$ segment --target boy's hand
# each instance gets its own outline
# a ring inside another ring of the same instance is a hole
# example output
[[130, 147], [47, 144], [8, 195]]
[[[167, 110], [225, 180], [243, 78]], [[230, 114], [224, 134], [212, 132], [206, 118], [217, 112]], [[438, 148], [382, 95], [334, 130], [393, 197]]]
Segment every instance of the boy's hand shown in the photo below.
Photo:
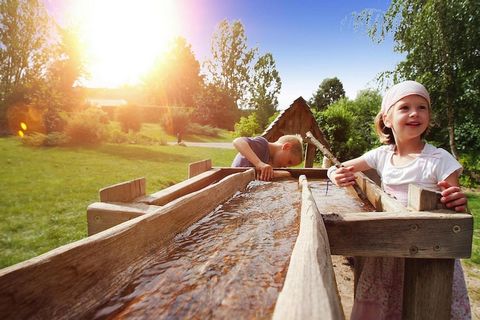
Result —
[[272, 166], [263, 162], [259, 162], [256, 167], [256, 175], [258, 180], [266, 181], [270, 181], [273, 177], [273, 173], [274, 174]]
[[460, 187], [456, 186], [452, 186], [451, 184], [446, 181], [441, 181], [437, 184], [441, 189], [442, 199], [441, 197], [440, 201], [447, 206], [446, 207], [456, 211], [457, 212], [465, 212], [467, 205], [467, 198], [465, 194], [461, 191]]
[[344, 187], [353, 185], [355, 182], [354, 167], [352, 166], [348, 166], [350, 167], [343, 167], [337, 168], [333, 174], [332, 173], [333, 182], [338, 186]]

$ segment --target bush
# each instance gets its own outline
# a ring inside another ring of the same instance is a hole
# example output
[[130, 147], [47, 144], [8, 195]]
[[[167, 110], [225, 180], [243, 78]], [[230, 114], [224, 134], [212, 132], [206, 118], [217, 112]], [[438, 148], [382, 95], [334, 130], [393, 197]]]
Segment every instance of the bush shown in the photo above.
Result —
[[124, 107], [120, 107], [117, 111], [116, 115], [117, 121], [119, 121], [123, 132], [127, 133], [130, 131], [136, 132], [140, 131], [142, 125], [141, 120], [141, 115], [138, 109], [139, 108], [129, 105]]
[[106, 114], [101, 109], [94, 107], [90, 107], [77, 113], [73, 114], [68, 121], [64, 132], [69, 136], [71, 145], [93, 145], [101, 143], [106, 138], [106, 133], [104, 121]]
[[166, 133], [173, 135], [181, 134], [185, 133], [188, 125], [190, 121], [191, 110], [184, 108], [177, 108], [173, 107], [168, 109], [165, 115], [163, 120], [162, 125]]
[[57, 146], [62, 146], [66, 145], [70, 142], [70, 138], [64, 133], [60, 132], [54, 132], [46, 134], [36, 132], [24, 136], [22, 139], [22, 143], [26, 145], [35, 147], [44, 146], [50, 147]]
[[194, 135], [202, 135], [212, 137], [218, 137], [220, 134], [220, 129], [212, 127], [208, 125], [202, 125], [195, 123], [191, 123], [187, 125], [187, 130], [186, 128], [187, 133]]
[[238, 137], [247, 136], [249, 136], [248, 137], [257, 135], [260, 131], [260, 126], [255, 112], [246, 117], [241, 117], [238, 123], [235, 124], [234, 136]]
[[477, 155], [470, 154], [462, 155], [460, 159], [459, 158], [460, 162], [465, 169], [460, 177], [460, 184], [465, 187], [470, 188], [478, 188], [480, 181], [480, 160]]

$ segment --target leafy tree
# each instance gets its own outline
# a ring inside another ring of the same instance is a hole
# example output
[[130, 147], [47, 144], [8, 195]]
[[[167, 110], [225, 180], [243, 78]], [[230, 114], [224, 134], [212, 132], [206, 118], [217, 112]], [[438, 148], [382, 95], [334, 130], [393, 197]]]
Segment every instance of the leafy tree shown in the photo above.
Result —
[[239, 122], [235, 124], [235, 130], [234, 135], [237, 137], [241, 137], [245, 136], [249, 137], [257, 135], [260, 132], [261, 128], [258, 121], [257, 114], [254, 112], [249, 115], [250, 116], [244, 117], [242, 116], [239, 121]]
[[[478, 128], [480, 124], [480, 66], [480, 2], [476, 0], [393, 0], [387, 11], [379, 15], [370, 10], [366, 10], [357, 15], [357, 22], [365, 26], [373, 40], [381, 43], [387, 34], [393, 33], [396, 44], [395, 51], [407, 54], [405, 60], [399, 63], [394, 70], [381, 75], [382, 80], [393, 78], [394, 82], [404, 79], [414, 79], [424, 84], [431, 94], [432, 103], [436, 116], [436, 125], [429, 136], [444, 145], [449, 145], [452, 153], [458, 158], [458, 149], [469, 148], [479, 145], [478, 141], [480, 137], [476, 136], [469, 146], [456, 139], [456, 135], [466, 136], [472, 126]], [[449, 137], [448, 141], [441, 136]], [[470, 152], [478, 152], [478, 149]]]
[[340, 99], [345, 97], [345, 93], [342, 82], [336, 77], [332, 78], [328, 78], [324, 79], [317, 90], [309, 101], [311, 106], [320, 111], [324, 109], [329, 105]]
[[174, 40], [171, 48], [165, 56], [158, 58], [152, 70], [146, 77], [144, 81], [145, 88], [151, 102], [160, 105], [171, 105], [191, 107], [194, 105], [194, 98], [200, 90], [204, 80], [200, 74], [200, 64], [196, 59], [190, 45], [184, 38], [179, 37]]
[[217, 30], [213, 35], [211, 48], [212, 54], [212, 59], [205, 62], [211, 81], [224, 92], [231, 96], [234, 102], [236, 107], [245, 103], [250, 80], [251, 63], [254, 59], [257, 49], [248, 49], [247, 42], [247, 38], [242, 23], [237, 20], [230, 24], [225, 18], [218, 26]]
[[250, 96], [251, 94], [250, 102], [256, 110], [258, 123], [262, 129], [268, 125], [268, 120], [276, 111], [278, 104], [277, 96], [280, 92], [282, 83], [278, 72], [276, 69], [276, 65], [273, 57], [271, 53], [267, 53], [259, 58], [253, 67], [254, 73], [251, 83]]
[[196, 97], [195, 104], [195, 109], [193, 117], [193, 120], [203, 125], [208, 125], [229, 130], [233, 130], [235, 121], [237, 120], [239, 111], [236, 106], [235, 102], [231, 96], [221, 88], [213, 84], [207, 84]]
[[8, 106], [16, 101], [21, 100], [27, 86], [33, 81], [41, 77], [44, 72], [49, 56], [51, 21], [41, 1], [37, 0], [0, 0], [0, 127], [5, 129], [6, 125], [6, 113]]

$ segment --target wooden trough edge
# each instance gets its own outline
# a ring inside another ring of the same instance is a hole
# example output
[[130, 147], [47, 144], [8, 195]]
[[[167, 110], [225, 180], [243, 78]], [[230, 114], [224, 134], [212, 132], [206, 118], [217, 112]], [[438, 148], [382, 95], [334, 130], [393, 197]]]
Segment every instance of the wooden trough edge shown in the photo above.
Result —
[[174, 236], [211, 211], [221, 203], [242, 189], [255, 178], [254, 169], [245, 172], [228, 176], [222, 180], [201, 190], [180, 198], [166, 205], [156, 212], [139, 217], [95, 235], [61, 247], [34, 258], [0, 270], [0, 312], [2, 319], [21, 318], [65, 319], [91, 317], [93, 312], [120, 290], [145, 267], [153, 263], [158, 249], [172, 240]]
[[300, 224], [300, 229], [291, 257], [283, 288], [279, 295], [274, 311], [273, 319], [345, 319], [336, 283], [330, 251], [329, 241], [322, 218], [317, 208], [305, 176], [301, 176], [298, 181], [302, 191], [302, 198]]

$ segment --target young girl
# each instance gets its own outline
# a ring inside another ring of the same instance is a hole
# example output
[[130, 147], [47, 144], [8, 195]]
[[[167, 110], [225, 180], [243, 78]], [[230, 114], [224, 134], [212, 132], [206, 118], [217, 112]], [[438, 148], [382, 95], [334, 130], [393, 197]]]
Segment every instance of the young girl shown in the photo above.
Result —
[[[375, 168], [381, 178], [383, 189], [403, 204], [407, 206], [408, 184], [412, 183], [442, 191], [441, 201], [449, 208], [461, 213], [466, 210], [466, 197], [459, 187], [458, 177], [462, 170], [461, 165], [446, 151], [426, 143], [423, 138], [430, 124], [431, 114], [430, 97], [423, 85], [414, 81], [405, 81], [390, 88], [383, 98], [381, 109], [375, 120], [376, 129], [381, 141], [387, 145], [370, 151], [358, 158], [345, 162], [342, 168], [331, 167], [328, 171], [329, 178], [338, 186], [348, 186], [354, 184], [354, 172]], [[359, 278], [351, 319], [401, 319], [402, 315], [404, 258], [381, 258], [373, 257], [365, 259], [365, 263]], [[451, 316], [452, 319], [471, 319], [469, 300], [461, 264], [456, 259], [454, 270]]]

